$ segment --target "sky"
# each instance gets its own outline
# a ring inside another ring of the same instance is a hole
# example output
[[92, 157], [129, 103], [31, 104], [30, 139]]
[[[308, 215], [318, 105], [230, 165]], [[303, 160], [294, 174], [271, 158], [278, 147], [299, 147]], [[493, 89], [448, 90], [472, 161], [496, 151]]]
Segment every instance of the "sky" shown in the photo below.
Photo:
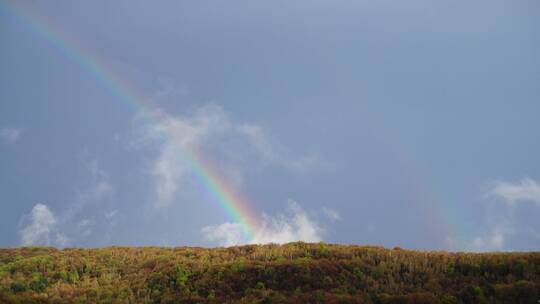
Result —
[[323, 1], [319, 0], [277, 1], [78, 1], [0, 0], [0, 247], [40, 245], [60, 247], [145, 246], [227, 246], [250, 243], [305, 241], [456, 251], [540, 251], [540, 2], [532, 0], [518, 1]]

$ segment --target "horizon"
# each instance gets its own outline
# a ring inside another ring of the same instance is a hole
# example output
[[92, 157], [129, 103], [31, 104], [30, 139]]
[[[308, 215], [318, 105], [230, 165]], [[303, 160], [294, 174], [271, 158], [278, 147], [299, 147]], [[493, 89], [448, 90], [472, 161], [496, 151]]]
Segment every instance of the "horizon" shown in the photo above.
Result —
[[506, 250], [480, 251], [471, 251], [439, 249], [412, 249], [396, 246], [392, 247], [388, 247], [380, 245], [345, 243], [328, 243], [323, 241], [317, 242], [294, 241], [283, 243], [260, 243], [238, 244], [227, 246], [221, 246], [217, 245], [211, 246], [189, 246], [185, 245], [163, 246], [150, 245], [146, 246], [136, 246], [112, 245], [97, 247], [57, 247], [49, 245], [35, 245], [8, 247], [0, 247], [0, 250], [5, 250], [10, 251], [20, 249], [26, 249], [30, 250], [41, 249], [51, 249], [60, 251], [81, 250], [96, 250], [119, 249], [162, 249], [166, 250], [183, 249], [224, 250], [250, 246], [267, 247], [279, 246], [284, 247], [297, 244], [314, 245], [322, 245], [342, 247], [356, 247], [362, 249], [366, 248], [379, 249], [391, 251], [395, 250], [400, 251], [426, 253], [468, 254], [479, 255], [516, 254], [537, 254], [540, 250], [526, 250], [522, 251]]

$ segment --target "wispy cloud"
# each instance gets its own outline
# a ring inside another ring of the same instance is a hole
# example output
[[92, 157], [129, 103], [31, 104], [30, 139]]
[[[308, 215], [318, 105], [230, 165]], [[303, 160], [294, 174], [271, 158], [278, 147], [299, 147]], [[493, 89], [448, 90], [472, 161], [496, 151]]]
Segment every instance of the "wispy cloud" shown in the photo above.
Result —
[[514, 233], [513, 229], [504, 225], [498, 225], [493, 227], [491, 231], [486, 235], [481, 237], [477, 237], [473, 240], [472, 245], [472, 249], [478, 251], [488, 251], [501, 250], [505, 248], [506, 242], [510, 236]]
[[[313, 220], [296, 202], [289, 200], [286, 213], [273, 216], [263, 215], [261, 225], [254, 233], [253, 239], [248, 242], [256, 244], [273, 243], [285, 243], [295, 241], [317, 242], [322, 240], [322, 235], [324, 232], [319, 223]], [[233, 223], [227, 222], [216, 226], [207, 226], [202, 229], [202, 233], [206, 240], [224, 246], [230, 246], [244, 243], [242, 226], [238, 223]]]
[[7, 127], [5, 127], [0, 129], [0, 138], [4, 140], [5, 142], [12, 143], [16, 142], [20, 137], [22, 132], [22, 129]]
[[47, 246], [52, 245], [65, 246], [69, 240], [62, 234], [57, 231], [57, 226], [58, 222], [56, 217], [46, 204], [36, 204], [31, 210], [30, 214], [26, 215], [23, 220], [27, 222], [25, 226], [19, 231], [21, 245], [25, 246], [36, 245], [45, 245]]
[[81, 157], [82, 166], [87, 170], [88, 180], [84, 186], [77, 189], [76, 196], [73, 201], [68, 207], [65, 214], [63, 216], [63, 221], [70, 221], [78, 217], [81, 212], [90, 205], [95, 205], [113, 197], [114, 192], [114, 188], [110, 180], [109, 173], [102, 168], [101, 167], [97, 159], [89, 158], [86, 151], [84, 151]]
[[231, 246], [240, 244], [244, 242], [244, 235], [242, 226], [238, 223], [225, 222], [219, 225], [213, 226], [207, 226], [201, 229], [202, 234], [206, 240], [212, 243], [216, 243], [221, 246]]
[[323, 207], [322, 210], [325, 215], [332, 221], [340, 221], [341, 219], [341, 215], [335, 210], [327, 207]]
[[292, 156], [290, 151], [278, 143], [270, 140], [270, 139], [261, 126], [254, 124], [249, 124], [245, 123], [234, 126], [237, 132], [247, 137], [252, 148], [255, 149], [260, 158], [269, 164], [272, 164], [295, 170], [304, 170], [312, 168], [328, 168], [333, 167], [332, 164], [316, 153], [312, 153], [298, 157]]
[[524, 178], [516, 182], [500, 181], [489, 183], [483, 198], [487, 199], [491, 207], [486, 215], [486, 219], [488, 222], [486, 229], [486, 233], [473, 239], [469, 249], [479, 251], [502, 250], [508, 250], [508, 242], [518, 233], [514, 211], [518, 203], [533, 203], [540, 206], [540, 186], [537, 181], [530, 178]]
[[532, 202], [540, 205], [540, 185], [534, 180], [529, 178], [525, 178], [520, 181], [514, 183], [510, 182], [500, 181], [494, 182], [491, 186], [487, 194], [488, 196], [492, 196], [501, 199], [505, 202], [512, 205], [521, 202]]
[[[105, 206], [98, 204], [112, 196], [114, 189], [110, 183], [108, 173], [99, 166], [97, 160], [93, 159], [88, 159], [84, 153], [82, 164], [87, 171], [89, 176], [89, 183], [77, 192], [73, 200], [56, 214], [46, 204], [36, 204], [32, 209], [30, 213], [22, 217], [21, 221], [25, 226], [19, 231], [20, 241], [22, 245], [45, 245], [63, 247], [69, 245], [73, 241], [80, 243], [82, 239], [90, 237], [96, 230], [101, 229], [115, 223], [114, 218], [118, 215], [118, 210], [106, 212], [95, 208], [105, 208]], [[102, 222], [97, 221], [101, 218]]]
[[151, 169], [151, 174], [155, 180], [157, 199], [155, 204], [159, 207], [164, 207], [172, 203], [180, 188], [189, 188], [186, 184], [193, 180], [189, 176], [193, 173], [189, 158], [185, 153], [195, 149], [205, 154], [207, 158], [214, 159], [219, 168], [236, 187], [244, 182], [245, 171], [255, 165], [273, 164], [291, 169], [304, 169], [323, 161], [318, 156], [310, 155], [296, 158], [290, 156], [290, 152], [279, 145], [270, 141], [261, 126], [255, 124], [237, 123], [217, 104], [209, 104], [195, 109], [186, 115], [170, 115], [159, 109], [154, 113], [161, 118], [155, 123], [146, 126], [143, 133], [143, 143], [154, 146], [155, 142], [159, 142], [159, 155], [155, 160]]
[[162, 119], [158, 122], [147, 127], [145, 134], [146, 138], [152, 140], [163, 140], [158, 158], [156, 159], [151, 172], [155, 179], [158, 206], [165, 206], [170, 204], [181, 184], [181, 178], [189, 173], [191, 168], [189, 162], [183, 153], [189, 149], [203, 145], [208, 139], [221, 133], [224, 132], [230, 128], [228, 118], [221, 108], [214, 105], [210, 105], [196, 110], [191, 117], [176, 117], [162, 113], [161, 115]]
[[86, 161], [85, 165], [88, 169], [91, 175], [92, 180], [92, 184], [86, 192], [90, 199], [92, 199], [96, 201], [100, 201], [106, 197], [112, 194], [114, 190], [112, 185], [110, 182], [109, 174], [99, 166], [98, 161], [95, 159]]

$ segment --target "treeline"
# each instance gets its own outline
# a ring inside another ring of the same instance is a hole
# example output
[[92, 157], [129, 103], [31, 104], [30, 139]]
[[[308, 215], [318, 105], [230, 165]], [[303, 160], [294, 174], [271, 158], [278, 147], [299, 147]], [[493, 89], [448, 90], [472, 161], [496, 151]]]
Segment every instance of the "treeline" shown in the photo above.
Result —
[[415, 251], [377, 247], [333, 245], [321, 243], [313, 244], [299, 242], [283, 245], [254, 245], [224, 248], [148, 248], [59, 249], [39, 247], [0, 249], [0, 303], [258, 303], [475, 303], [537, 303], [540, 299], [540, 253], [488, 253], [482, 254]]

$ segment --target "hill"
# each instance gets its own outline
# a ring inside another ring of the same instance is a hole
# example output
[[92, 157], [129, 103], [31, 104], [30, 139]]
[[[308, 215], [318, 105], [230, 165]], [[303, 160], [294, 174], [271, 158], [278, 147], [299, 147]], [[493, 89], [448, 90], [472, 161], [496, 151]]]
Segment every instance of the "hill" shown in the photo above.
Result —
[[300, 242], [283, 245], [253, 245], [224, 248], [131, 248], [117, 247], [98, 249], [60, 249], [39, 247], [0, 249], [0, 303], [222, 303], [226, 302], [259, 303], [537, 303], [540, 298], [540, 253], [465, 253], [427, 252], [364, 246], [331, 245], [322, 243], [310, 244]]

